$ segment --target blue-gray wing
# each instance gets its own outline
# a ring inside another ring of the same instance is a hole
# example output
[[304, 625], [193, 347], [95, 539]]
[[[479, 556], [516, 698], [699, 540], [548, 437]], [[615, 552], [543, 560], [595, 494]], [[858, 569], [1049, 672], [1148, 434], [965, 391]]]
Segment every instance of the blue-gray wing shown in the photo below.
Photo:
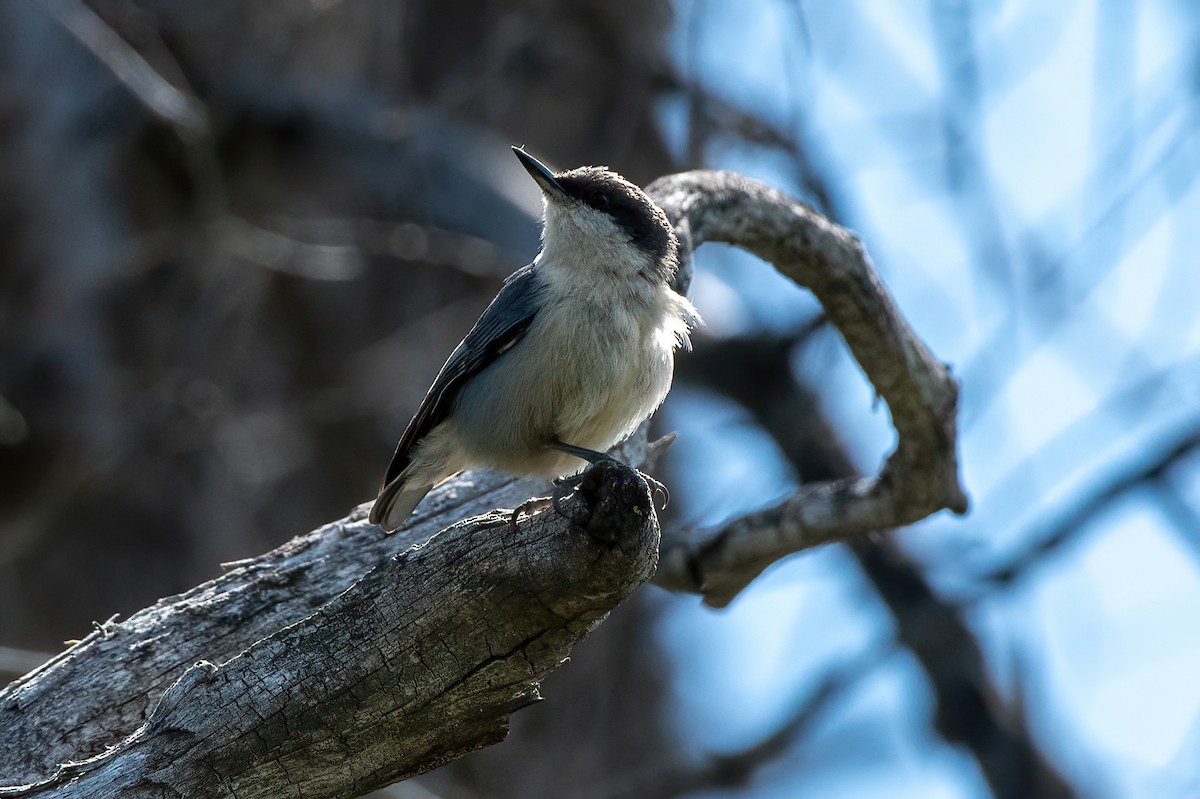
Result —
[[495, 299], [490, 303], [474, 326], [446, 361], [399, 442], [383, 483], [386, 487], [408, 466], [412, 447], [449, 415], [459, 394], [466, 382], [491, 364], [524, 336], [537, 313], [544, 284], [532, 264], [522, 268], [509, 277]]

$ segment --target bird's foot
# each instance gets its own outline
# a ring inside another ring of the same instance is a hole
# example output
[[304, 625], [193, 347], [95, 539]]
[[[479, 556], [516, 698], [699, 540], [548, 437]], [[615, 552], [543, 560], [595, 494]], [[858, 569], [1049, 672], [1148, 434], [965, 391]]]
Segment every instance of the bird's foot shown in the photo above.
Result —
[[[587, 472], [598, 463], [606, 461], [628, 468], [623, 462], [608, 455], [591, 461], [588, 468], [575, 474], [557, 478], [553, 481], [555, 489], [550, 500], [555, 510], [564, 518], [571, 519], [570, 515], [563, 506], [564, 502], [574, 494], [582, 483]], [[652, 502], [661, 510], [665, 510], [669, 503], [670, 497], [670, 492], [662, 482], [640, 470], [635, 470], [638, 474], [647, 484], [651, 492]], [[661, 506], [654, 501], [661, 497]]]

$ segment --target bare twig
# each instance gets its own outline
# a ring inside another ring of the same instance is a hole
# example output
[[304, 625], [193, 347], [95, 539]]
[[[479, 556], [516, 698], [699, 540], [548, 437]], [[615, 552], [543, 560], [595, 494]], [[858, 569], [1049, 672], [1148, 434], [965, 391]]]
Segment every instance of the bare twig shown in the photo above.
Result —
[[1022, 537], [1032, 542], [1020, 551], [1008, 557], [1004, 563], [991, 569], [982, 579], [1002, 586], [1010, 586], [1016, 583], [1047, 556], [1059, 550], [1088, 528], [1087, 524], [1115, 501], [1134, 488], [1160, 479], [1174, 465], [1200, 448], [1200, 422], [1186, 426], [1184, 432], [1151, 449], [1149, 455], [1136, 461], [1126, 468], [1122, 468], [1082, 496], [1045, 529]]
[[178, 131], [182, 138], [191, 141], [207, 136], [209, 126], [205, 109], [200, 101], [177, 88], [163, 77], [129, 44], [100, 17], [80, 0], [54, 0], [48, 5], [58, 22], [102, 62], [112, 73], [149, 112]]

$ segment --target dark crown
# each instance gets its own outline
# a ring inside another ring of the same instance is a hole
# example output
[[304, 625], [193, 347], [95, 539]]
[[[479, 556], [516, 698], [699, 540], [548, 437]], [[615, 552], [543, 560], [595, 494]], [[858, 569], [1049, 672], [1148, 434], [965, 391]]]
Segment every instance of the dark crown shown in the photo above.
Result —
[[624, 231], [629, 234], [633, 243], [652, 256], [657, 264], [673, 269], [676, 249], [675, 236], [665, 213], [637, 186], [620, 175], [604, 167], [589, 166], [558, 173], [556, 179], [566, 193], [595, 209], [609, 214]]

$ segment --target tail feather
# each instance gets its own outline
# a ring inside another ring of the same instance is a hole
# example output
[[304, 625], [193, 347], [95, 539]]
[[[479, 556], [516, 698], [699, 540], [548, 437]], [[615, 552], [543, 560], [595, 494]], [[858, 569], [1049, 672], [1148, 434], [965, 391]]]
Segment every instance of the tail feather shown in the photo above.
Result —
[[402, 473], [382, 488], [369, 514], [369, 521], [382, 526], [390, 533], [395, 531], [410, 515], [423, 498], [433, 488], [432, 484], [412, 483], [406, 479], [407, 475]]

